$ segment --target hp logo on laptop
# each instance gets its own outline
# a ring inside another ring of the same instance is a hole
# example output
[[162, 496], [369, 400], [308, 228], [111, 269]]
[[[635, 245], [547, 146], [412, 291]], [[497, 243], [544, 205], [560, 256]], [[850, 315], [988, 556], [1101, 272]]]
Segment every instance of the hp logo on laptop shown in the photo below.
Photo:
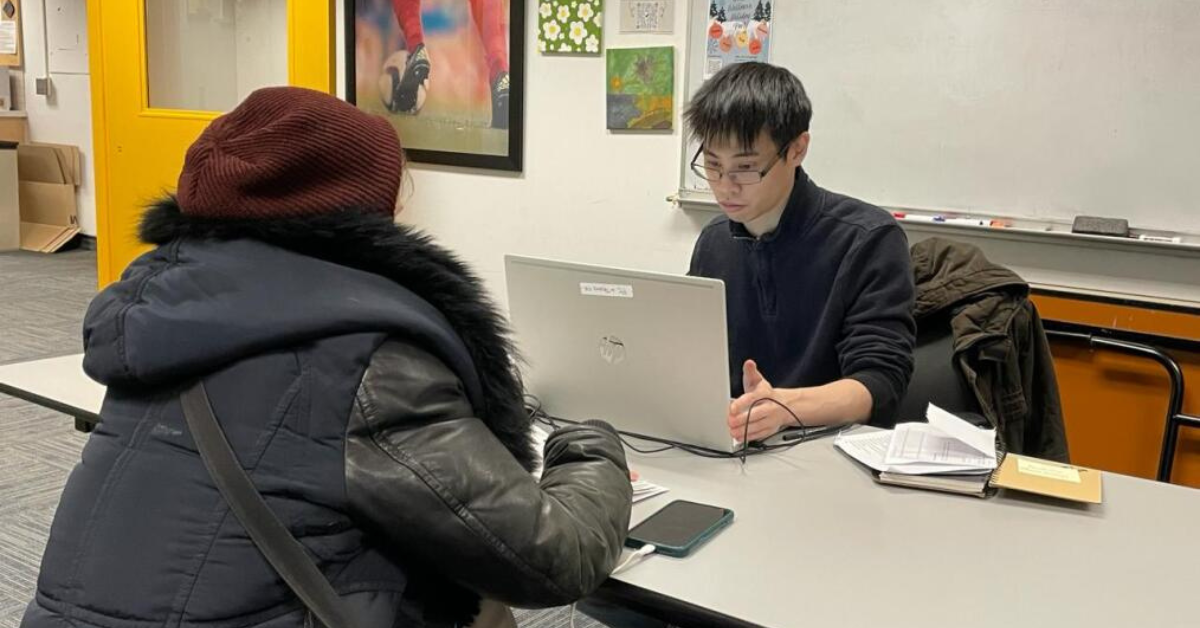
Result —
[[613, 335], [607, 335], [600, 338], [599, 347], [600, 354], [603, 360], [610, 364], [618, 364], [624, 361], [626, 357], [626, 348], [623, 342], [617, 337]]

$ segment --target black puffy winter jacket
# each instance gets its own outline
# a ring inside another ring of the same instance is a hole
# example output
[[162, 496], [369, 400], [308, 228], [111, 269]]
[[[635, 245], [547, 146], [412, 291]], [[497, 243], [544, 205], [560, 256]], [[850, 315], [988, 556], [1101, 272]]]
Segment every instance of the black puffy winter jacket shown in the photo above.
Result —
[[311, 618], [247, 537], [209, 478], [183, 420], [177, 394], [201, 378], [236, 454], [266, 501], [309, 552], [364, 627], [468, 623], [482, 595], [525, 607], [568, 603], [595, 590], [615, 565], [628, 524], [631, 491], [621, 444], [605, 429], [580, 426], [557, 431], [547, 442], [541, 482], [528, 473], [536, 462], [523, 395], [503, 325], [475, 279], [458, 261], [422, 237], [379, 218], [348, 212], [331, 217], [265, 224], [200, 221], [183, 216], [171, 201], [150, 209], [142, 225], [142, 239], [157, 245], [93, 301], [85, 321], [86, 371], [109, 388], [99, 424], [67, 484], [45, 553], [36, 594], [21, 624], [24, 628], [192, 626], [211, 628], [303, 626]]

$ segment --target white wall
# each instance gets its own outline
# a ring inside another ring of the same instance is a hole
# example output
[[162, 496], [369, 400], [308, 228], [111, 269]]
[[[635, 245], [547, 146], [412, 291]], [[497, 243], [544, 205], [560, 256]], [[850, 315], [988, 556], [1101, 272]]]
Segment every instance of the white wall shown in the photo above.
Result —
[[[715, 215], [709, 212], [691, 213], [676, 209], [664, 199], [678, 189], [681, 142], [679, 115], [682, 102], [686, 0], [677, 0], [674, 35], [624, 35], [618, 32], [618, 0], [609, 0], [605, 9], [605, 47], [676, 46], [676, 131], [665, 134], [617, 134], [605, 130], [605, 57], [566, 57], [536, 53], [536, 2], [527, 1], [525, 169], [521, 176], [415, 165], [402, 196], [406, 207], [400, 219], [425, 229], [472, 264], [485, 280], [497, 300], [504, 302], [503, 254], [515, 253], [670, 272], [686, 272], [695, 235]], [[338, 41], [338, 69], [344, 67], [343, 43]], [[338, 38], [344, 33], [339, 3]]]
[[[83, 170], [82, 184], [77, 191], [78, 213], [82, 232], [93, 237], [96, 233], [96, 224], [90, 86], [89, 74], [85, 73], [51, 73], [54, 90], [53, 101], [35, 93], [35, 79], [46, 76], [46, 54], [45, 19], [42, 2], [36, 0], [22, 2], [22, 22], [24, 77], [24, 107], [27, 113], [30, 141], [70, 144], [80, 147]], [[87, 50], [86, 29], [79, 44]], [[67, 0], [83, 4], [85, 0]]]

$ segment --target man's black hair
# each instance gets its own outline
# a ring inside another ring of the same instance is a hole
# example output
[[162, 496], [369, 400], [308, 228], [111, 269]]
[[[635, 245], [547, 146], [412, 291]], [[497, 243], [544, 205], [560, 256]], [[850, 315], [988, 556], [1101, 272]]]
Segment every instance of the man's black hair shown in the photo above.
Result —
[[708, 80], [699, 90], [684, 113], [684, 118], [692, 138], [702, 143], [729, 138], [739, 141], [742, 147], [750, 148], [764, 128], [780, 149], [804, 132], [808, 130], [812, 115], [812, 105], [799, 79], [787, 69], [759, 62], [746, 62], [725, 67]]

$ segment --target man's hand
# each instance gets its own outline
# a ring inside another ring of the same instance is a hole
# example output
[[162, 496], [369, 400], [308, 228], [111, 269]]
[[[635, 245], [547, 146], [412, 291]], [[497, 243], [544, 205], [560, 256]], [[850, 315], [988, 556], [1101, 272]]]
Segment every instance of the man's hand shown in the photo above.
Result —
[[[787, 403], [761, 373], [753, 360], [747, 360], [743, 366], [743, 385], [745, 393], [731, 403], [728, 416], [728, 424], [732, 438], [739, 442], [763, 440], [773, 435], [785, 427], [797, 424], [787, 409], [771, 401], [758, 401], [764, 399], [773, 399], [781, 403]], [[749, 429], [747, 433], [747, 411], [753, 407], [749, 415]]]

